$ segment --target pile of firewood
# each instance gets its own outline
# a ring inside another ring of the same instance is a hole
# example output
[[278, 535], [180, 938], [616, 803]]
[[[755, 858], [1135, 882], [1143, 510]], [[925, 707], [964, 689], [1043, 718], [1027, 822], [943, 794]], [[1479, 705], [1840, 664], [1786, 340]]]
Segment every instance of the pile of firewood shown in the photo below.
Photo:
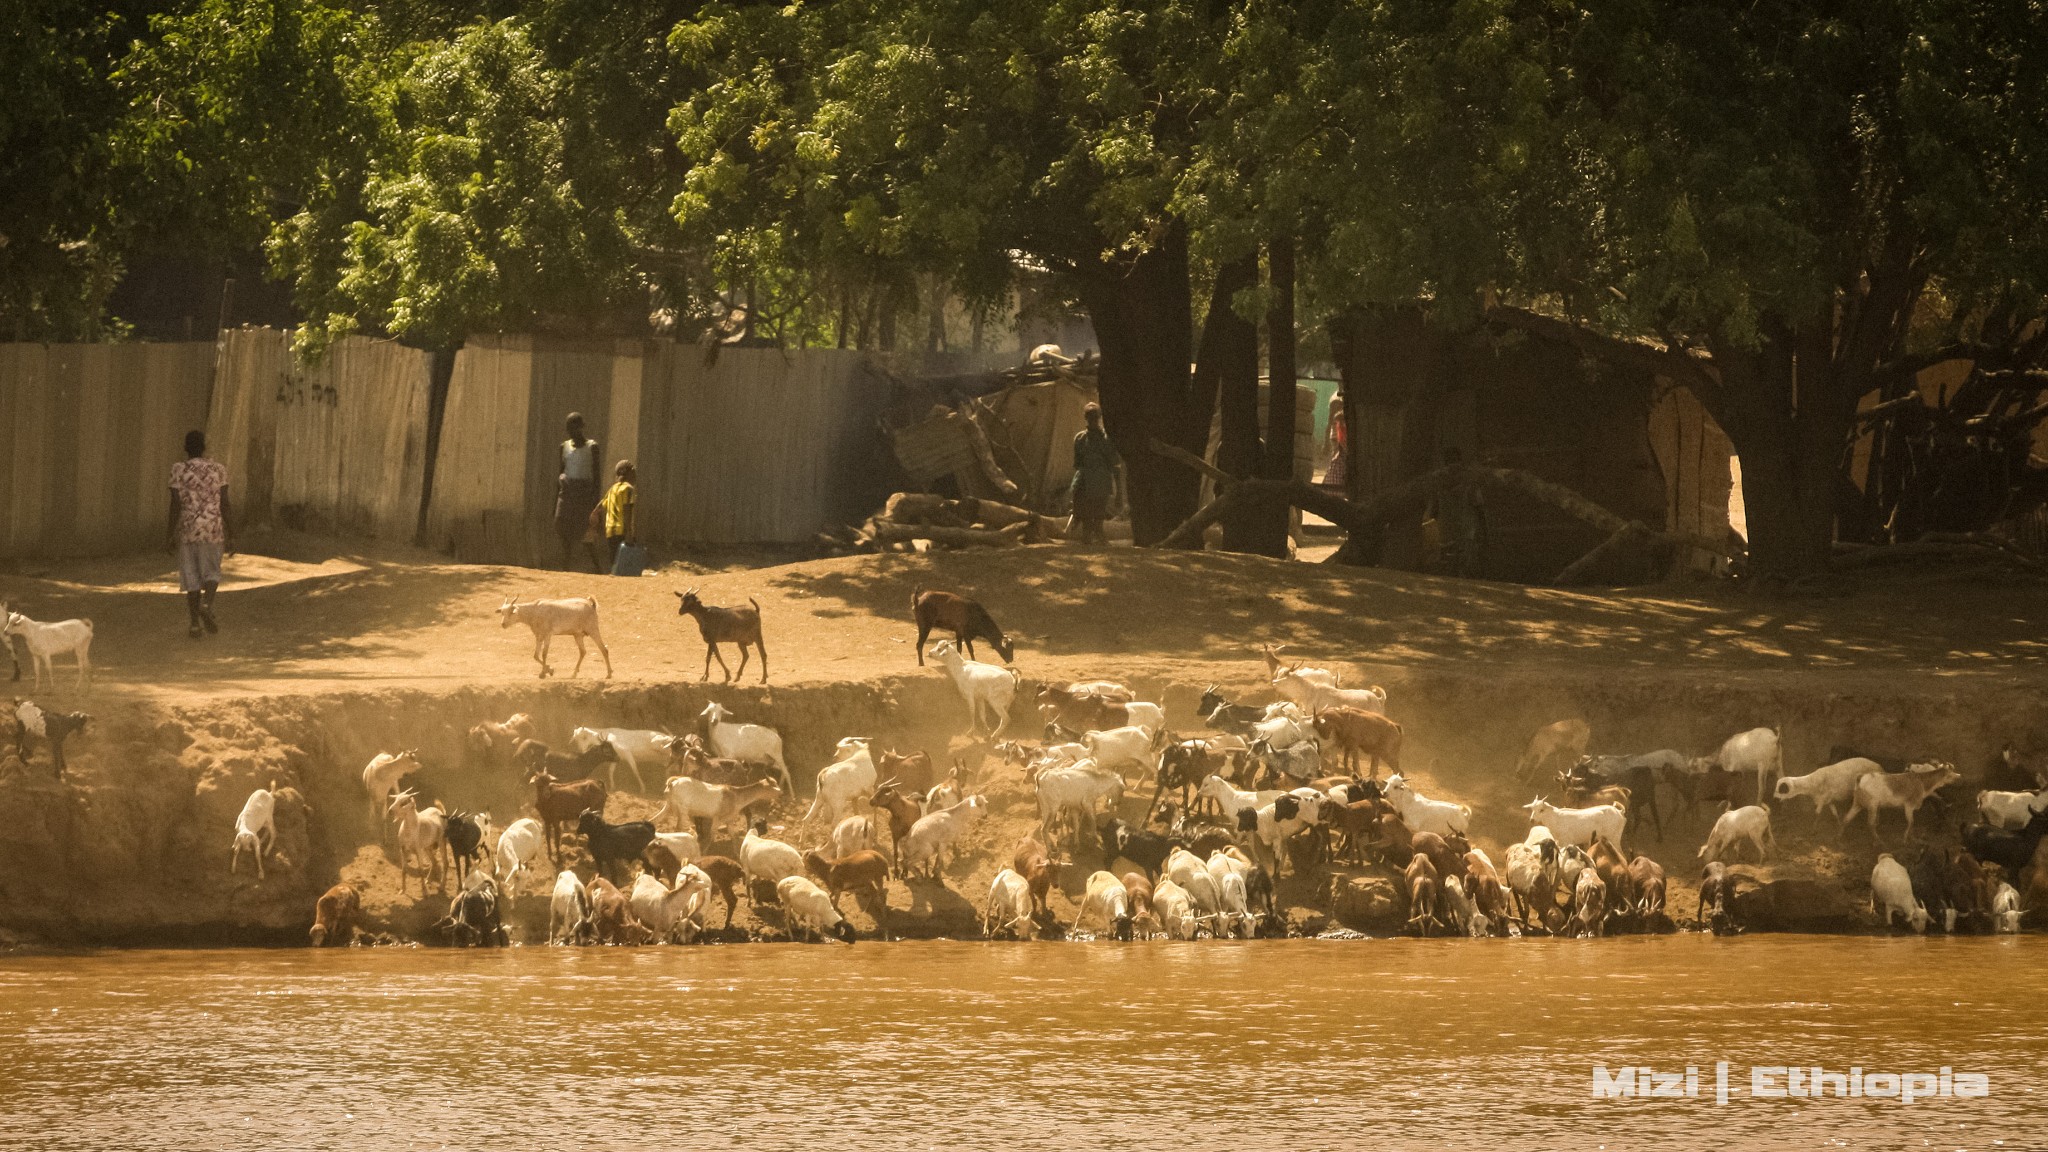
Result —
[[931, 494], [902, 492], [892, 495], [883, 507], [860, 526], [832, 542], [868, 551], [915, 550], [917, 540], [929, 541], [927, 546], [960, 547], [994, 546], [998, 547], [1055, 541], [1064, 537], [1065, 518], [1045, 516], [1011, 504], [983, 499], [951, 499]]

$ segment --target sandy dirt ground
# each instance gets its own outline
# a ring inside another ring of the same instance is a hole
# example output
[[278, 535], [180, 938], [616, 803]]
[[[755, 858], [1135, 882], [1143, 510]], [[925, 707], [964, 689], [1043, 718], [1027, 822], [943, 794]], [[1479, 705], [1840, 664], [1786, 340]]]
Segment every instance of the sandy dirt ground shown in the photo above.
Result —
[[[558, 745], [575, 723], [688, 728], [710, 698], [783, 730], [802, 799], [776, 812], [776, 826], [801, 843], [820, 830], [797, 830], [813, 777], [840, 736], [859, 734], [965, 764], [993, 806], [946, 885], [891, 883], [899, 930], [958, 933], [970, 927], [993, 875], [1037, 818], [1029, 787], [965, 732], [965, 708], [937, 668], [917, 668], [907, 601], [919, 585], [975, 594], [1013, 634], [1026, 690], [1013, 714], [1018, 736], [1036, 736], [1024, 698], [1037, 683], [1114, 676], [1167, 706], [1170, 728], [1197, 731], [1193, 700], [1210, 683], [1241, 701], [1272, 700], [1255, 647], [1265, 641], [1390, 691], [1389, 712], [1409, 729], [1405, 773], [1431, 795], [1472, 805], [1475, 840], [1495, 853], [1527, 827], [1519, 806], [1549, 785], [1511, 778], [1515, 756], [1536, 726], [1573, 715], [1594, 724], [1593, 751], [1709, 750], [1730, 733], [1763, 724], [1782, 728], [1789, 772], [1810, 771], [1836, 744], [1896, 756], [1941, 756], [1980, 776], [2003, 745], [2048, 747], [2048, 582], [1991, 572], [1873, 577], [1818, 595], [1768, 601], [1707, 584], [1606, 595], [1218, 555], [1062, 548], [841, 558], [766, 566], [676, 567], [639, 579], [452, 564], [430, 554], [276, 534], [228, 562], [219, 636], [189, 641], [168, 555], [41, 565], [0, 578], [0, 597], [40, 620], [86, 615], [96, 623], [94, 692], [75, 694], [68, 664], [38, 701], [95, 715], [96, 727], [70, 745], [71, 774], [56, 781], [44, 755], [0, 755], [0, 917], [17, 938], [302, 940], [314, 896], [339, 875], [361, 883], [375, 925], [415, 931], [447, 906], [436, 896], [401, 895], [387, 831], [371, 822], [356, 774], [377, 750], [423, 749], [422, 795], [512, 821], [528, 795], [509, 769], [468, 762], [460, 735], [473, 722], [528, 710]], [[711, 603], [759, 602], [767, 625], [770, 684], [699, 685], [705, 651], [674, 593], [690, 586]], [[540, 681], [525, 628], [501, 629], [496, 607], [507, 597], [596, 596], [614, 673], [594, 651], [573, 680], [574, 644], [555, 645], [558, 679]], [[1779, 817], [1784, 853], [1756, 874], [1817, 876], [1856, 899], [1875, 849], [1860, 828], [1841, 837], [1796, 809]], [[279, 814], [281, 858], [263, 883], [226, 873], [233, 818], [248, 790], [275, 782], [289, 790]], [[1631, 837], [1689, 887], [1705, 819]], [[1283, 889], [1298, 926], [1317, 927], [1328, 908], [1327, 881], [1318, 875]], [[658, 801], [625, 785], [607, 810], [613, 820], [649, 815]], [[1081, 845], [1062, 879], [1074, 896], [1098, 861]], [[1142, 814], [1149, 784], [1126, 799], [1126, 815]]]

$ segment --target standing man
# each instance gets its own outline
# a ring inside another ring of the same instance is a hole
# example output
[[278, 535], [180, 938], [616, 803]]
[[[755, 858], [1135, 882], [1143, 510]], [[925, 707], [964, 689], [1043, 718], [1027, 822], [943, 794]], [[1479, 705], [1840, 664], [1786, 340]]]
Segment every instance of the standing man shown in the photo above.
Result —
[[558, 479], [558, 495], [555, 511], [555, 527], [562, 546], [562, 568], [567, 571], [573, 567], [573, 552], [577, 543], [583, 543], [594, 570], [601, 574], [610, 570], [599, 557], [596, 534], [593, 530], [599, 495], [596, 467], [599, 449], [598, 442], [585, 436], [583, 415], [573, 411], [566, 419], [567, 438], [560, 446], [561, 470]]
[[1078, 532], [1081, 543], [1107, 544], [1103, 524], [1113, 499], [1121, 497], [1121, 458], [1104, 429], [1099, 405], [1090, 402], [1083, 410], [1087, 428], [1075, 436], [1073, 452], [1075, 469], [1072, 485], [1072, 515], [1068, 533], [1070, 540]]
[[636, 469], [630, 460], [620, 460], [615, 467], [616, 481], [607, 492], [603, 500], [606, 552], [611, 564], [605, 570], [614, 573], [621, 544], [637, 544], [636, 508], [637, 494], [635, 485]]
[[169, 479], [170, 497], [167, 533], [169, 546], [178, 556], [181, 588], [186, 596], [189, 618], [188, 635], [194, 639], [219, 630], [212, 610], [221, 575], [222, 557], [230, 546], [228, 476], [224, 465], [205, 457], [205, 433], [195, 430], [185, 436], [186, 459], [173, 464]]

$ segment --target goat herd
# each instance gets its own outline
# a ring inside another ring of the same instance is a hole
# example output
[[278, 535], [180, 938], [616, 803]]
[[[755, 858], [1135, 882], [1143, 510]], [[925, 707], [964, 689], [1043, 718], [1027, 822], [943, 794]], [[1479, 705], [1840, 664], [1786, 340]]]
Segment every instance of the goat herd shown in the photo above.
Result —
[[[1961, 777], [1949, 763], [1889, 763], [1841, 749], [1824, 768], [1786, 778], [1778, 732], [1762, 727], [1733, 735], [1712, 754], [1589, 755], [1585, 721], [1558, 721], [1532, 736], [1515, 771], [1523, 782], [1551, 775], [1564, 792], [1558, 805], [1540, 796], [1525, 806], [1530, 830], [1496, 861], [1469, 840], [1470, 807], [1426, 796], [1400, 774], [1402, 726], [1387, 717], [1384, 689], [1343, 687], [1337, 674], [1263, 653], [1274, 703], [1234, 704], [1211, 686], [1197, 706], [1206, 736], [1171, 735], [1163, 709], [1109, 679], [1042, 687], [1036, 699], [1043, 741], [1000, 741], [1021, 679], [1014, 668], [972, 659], [976, 640], [1009, 661], [1013, 647], [979, 603], [950, 593], [918, 591], [913, 598], [920, 665], [933, 630], [953, 633], [929, 648], [966, 703], [970, 727], [1036, 795], [1039, 820], [991, 883], [979, 921], [987, 937], [1100, 933], [1117, 938], [1286, 935], [1274, 888], [1291, 876], [1311, 894], [1314, 868], [1343, 862], [1368, 867], [1405, 907], [1405, 929], [1416, 934], [1597, 936], [1617, 931], [1674, 932], [1662, 866], [1625, 848], [1633, 824], [1666, 834], [1661, 792], [1687, 813], [1720, 806], [1697, 858], [1705, 862], [1692, 923], [1721, 932], [1739, 928], [1732, 903], [1746, 877], [1728, 866], [1751, 851], [1761, 863], [1774, 847], [1772, 804], [1807, 797], [1815, 818], [1842, 810], [1837, 836], [1861, 813], [1875, 842], [1881, 813], [1899, 810], [1909, 839], [1917, 812]], [[459, 890], [439, 927], [456, 943], [507, 943], [500, 909], [544, 863], [552, 867], [549, 942], [685, 942], [706, 936], [715, 897], [729, 932], [739, 900], [776, 908], [790, 937], [856, 939], [840, 905], [848, 893], [889, 937], [888, 880], [940, 882], [989, 804], [957, 760], [942, 777], [927, 753], [886, 751], [864, 736], [841, 739], [796, 830], [809, 835], [808, 849], [769, 836], [764, 814], [795, 792], [779, 733], [710, 703], [693, 733], [578, 726], [561, 751], [540, 741], [529, 715], [476, 725], [468, 734], [475, 759], [519, 766], [533, 790], [533, 812], [497, 833], [488, 816], [421, 806], [403, 781], [421, 767], [415, 751], [379, 754], [362, 773], [373, 816], [393, 822], [403, 877], [455, 874]], [[2018, 932], [2024, 910], [2048, 900], [2048, 772], [2008, 751], [2005, 765], [2032, 778], [2029, 790], [1980, 792], [1959, 848], [1923, 848], [1910, 867], [1885, 852], [1871, 872], [1872, 907], [1888, 930], [1895, 915], [1915, 930]], [[604, 813], [622, 766], [644, 792], [651, 767], [664, 782], [654, 819], [613, 824]], [[361, 897], [346, 883], [320, 897], [311, 938], [316, 945], [353, 939]], [[259, 789], [236, 824], [233, 869], [246, 849], [261, 867], [274, 798]], [[1060, 923], [1050, 898], [1064, 866], [1091, 855], [1103, 864], [1083, 881], [1070, 923]], [[708, 666], [719, 638], [760, 644], [758, 609], [705, 632]], [[582, 838], [590, 879], [560, 864], [568, 831]], [[1124, 793], [1151, 782], [1144, 816], [1125, 820]]]

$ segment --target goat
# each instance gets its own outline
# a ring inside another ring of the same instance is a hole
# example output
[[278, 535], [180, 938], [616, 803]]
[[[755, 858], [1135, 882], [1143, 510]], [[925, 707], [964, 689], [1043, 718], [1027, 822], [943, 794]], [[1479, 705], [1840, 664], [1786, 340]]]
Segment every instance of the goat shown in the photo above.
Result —
[[1096, 871], [1090, 875], [1086, 883], [1084, 896], [1074, 921], [1074, 929], [1079, 932], [1092, 916], [1099, 914], [1103, 919], [1104, 929], [1120, 942], [1132, 940], [1134, 922], [1128, 889], [1112, 872]]
[[1894, 913], [1904, 916], [1914, 932], [1924, 933], [1930, 921], [1929, 914], [1922, 902], [1915, 897], [1911, 878], [1906, 869], [1888, 852], [1878, 856], [1870, 878], [1872, 911], [1880, 917], [1883, 927], [1889, 931]]
[[1083, 827], [1093, 829], [1095, 805], [1105, 799], [1113, 806], [1121, 800], [1126, 783], [1121, 773], [1101, 768], [1090, 759], [1073, 765], [1040, 772], [1035, 782], [1041, 821], [1039, 827], [1049, 842], [1058, 843], [1060, 827], [1067, 812], [1079, 812], [1082, 818], [1075, 828], [1075, 841], [1078, 848]]
[[776, 882], [777, 899], [782, 908], [786, 926], [794, 938], [800, 932], [808, 932], [816, 939], [828, 934], [850, 945], [856, 941], [855, 931], [836, 909], [827, 893], [804, 875], [789, 875]]
[[1644, 930], [1657, 931], [1672, 927], [1666, 914], [1667, 896], [1667, 883], [1664, 868], [1645, 855], [1637, 855], [1629, 863], [1630, 888], [1634, 895], [1634, 913]]
[[673, 887], [644, 871], [636, 878], [629, 892], [629, 904], [636, 918], [652, 932], [657, 940], [681, 943], [691, 942], [703, 928], [703, 915], [712, 883], [705, 874], [695, 867], [686, 866], [681, 868]]
[[1263, 706], [1234, 704], [1221, 696], [1219, 685], [1210, 684], [1198, 702], [1198, 713], [1206, 724], [1214, 730], [1244, 738], [1253, 735], [1255, 725], [1265, 717]]
[[1516, 767], [1516, 778], [1526, 781], [1538, 778], [1554, 764], [1570, 765], [1582, 762], [1591, 733], [1590, 725], [1584, 720], [1575, 718], [1558, 721], [1538, 729], [1528, 741]]
[[1360, 689], [1348, 689], [1322, 683], [1304, 676], [1301, 669], [1289, 668], [1272, 677], [1270, 682], [1285, 696], [1312, 712], [1318, 713], [1335, 708], [1345, 708], [1373, 714], [1384, 714], [1387, 695], [1384, 689], [1377, 686]]
[[2000, 934], [2016, 934], [2020, 929], [2020, 923], [2023, 912], [2018, 891], [2011, 884], [2001, 880], [1995, 890], [1991, 903], [1991, 912], [1994, 924], [1994, 931]]
[[499, 837], [493, 853], [494, 874], [510, 905], [516, 889], [515, 878], [540, 857], [547, 845], [546, 834], [540, 821], [532, 818], [522, 818], [509, 825]]
[[9, 612], [0, 628], [0, 638], [19, 636], [31, 655], [34, 677], [34, 693], [42, 693], [44, 673], [48, 672], [53, 689], [57, 683], [53, 661], [58, 654], [70, 654], [76, 663], [78, 675], [77, 686], [80, 693], [87, 690], [91, 674], [89, 651], [94, 635], [93, 623], [88, 619], [74, 619], [53, 623], [36, 622], [19, 613]]
[[1581, 871], [1575, 885], [1572, 917], [1567, 921], [1565, 935], [1574, 936], [1589, 934], [1596, 937], [1604, 935], [1604, 927], [1607, 916], [1607, 886], [1595, 868]]
[[1160, 926], [1153, 902], [1154, 891], [1152, 879], [1138, 872], [1128, 872], [1119, 877], [1128, 895], [1135, 934], [1141, 939], [1150, 939]]
[[941, 662], [970, 711], [970, 733], [980, 734], [986, 718], [989, 738], [999, 734], [1008, 722], [1008, 713], [1020, 679], [1019, 673], [1014, 669], [964, 659], [952, 642], [942, 640], [932, 645], [932, 655]]
[[606, 791], [603, 781], [589, 780], [560, 783], [543, 768], [529, 777], [528, 782], [535, 790], [535, 809], [542, 823], [550, 858], [560, 861], [560, 831], [563, 826], [579, 821], [582, 813], [587, 810], [604, 811]]
[[[1663, 840], [1661, 806], [1658, 802], [1658, 787], [1661, 777], [1656, 753], [1647, 756], [1631, 755], [1625, 756], [1607, 755], [1582, 757], [1568, 768], [1564, 777], [1568, 786], [1588, 787], [1589, 791], [1597, 793], [1601, 786], [1621, 786], [1628, 801], [1620, 805], [1626, 809], [1632, 802], [1631, 817], [1639, 823], [1641, 815], [1648, 814], [1659, 842]], [[1575, 805], [1586, 806], [1587, 801], [1572, 799]], [[1595, 804], [1608, 802], [1596, 799]], [[1683, 758], [1673, 753], [1681, 763]]]
[[918, 666], [925, 666], [925, 648], [928, 637], [934, 629], [952, 632], [956, 646], [964, 649], [970, 659], [975, 656], [974, 643], [979, 640], [989, 643], [1007, 665], [1014, 660], [1014, 646], [984, 607], [977, 601], [952, 593], [938, 590], [926, 591], [919, 586], [912, 593], [912, 612], [917, 631], [916, 645]]
[[1961, 831], [1962, 844], [1977, 859], [1996, 863], [2016, 872], [2035, 863], [2042, 851], [2040, 846], [2048, 835], [2048, 809], [2035, 814], [2021, 831], [2009, 831], [1982, 824], [1967, 825]]
[[766, 762], [774, 766], [788, 795], [795, 796], [793, 780], [784, 759], [782, 738], [775, 730], [756, 724], [736, 722], [730, 719], [732, 714], [721, 704], [713, 702], [708, 704], [700, 715], [705, 720], [710, 747], [717, 756], [745, 761]]
[[871, 806], [886, 813], [889, 819], [893, 855], [900, 869], [903, 844], [915, 824], [924, 814], [923, 807], [919, 800], [905, 794], [893, 781], [882, 784], [868, 799]]
[[457, 870], [458, 885], [466, 881], [471, 865], [479, 856], [484, 833], [482, 825], [474, 815], [460, 811], [451, 811], [445, 817], [444, 834], [447, 847]]
[[522, 712], [513, 714], [504, 721], [484, 721], [471, 727], [467, 734], [467, 747], [471, 754], [486, 763], [503, 762], [512, 756], [521, 741], [537, 738], [537, 731], [529, 714]]
[[404, 777], [422, 769], [416, 748], [396, 753], [380, 753], [371, 760], [360, 775], [369, 800], [372, 820], [381, 823], [391, 794], [400, 784]]
[[551, 894], [548, 933], [548, 943], [554, 944], [572, 941], [579, 942], [587, 938], [593, 928], [591, 894], [574, 871], [563, 869], [558, 873]]
[[[766, 685], [769, 675], [758, 602], [749, 596], [749, 607], [720, 607], [703, 604], [695, 588], [676, 593], [679, 600], [679, 615], [694, 616], [706, 647], [706, 656], [701, 680], [707, 681], [710, 662], [716, 657], [724, 674], [724, 682], [729, 683], [743, 676], [748, 658], [748, 646], [752, 645], [759, 655], [761, 683]], [[740, 663], [737, 673], [728, 667], [719, 649], [721, 643], [732, 643], [738, 647]]]
[[597, 741], [581, 751], [573, 753], [554, 752], [546, 743], [528, 739], [517, 746], [514, 756], [515, 761], [529, 772], [545, 770], [560, 780], [575, 780], [593, 777], [600, 765], [606, 768], [607, 791], [616, 789], [615, 771], [618, 755], [610, 741]]
[[1138, 866], [1148, 878], [1157, 878], [1167, 857], [1173, 849], [1173, 841], [1147, 829], [1135, 828], [1113, 816], [1106, 816], [1098, 827], [1105, 865], [1112, 864], [1120, 858]]
[[308, 931], [310, 945], [315, 948], [328, 946], [330, 942], [338, 946], [347, 946], [355, 940], [357, 922], [361, 913], [361, 896], [359, 890], [347, 881], [331, 886], [316, 902], [314, 922]]
[[1194, 913], [1191, 897], [1187, 891], [1169, 879], [1161, 879], [1152, 889], [1151, 906], [1163, 932], [1170, 940], [1193, 940], [1200, 930], [1200, 920]]
[[1876, 839], [1879, 814], [1884, 808], [1900, 808], [1906, 817], [1905, 838], [1910, 839], [1915, 815], [1919, 807], [1939, 789], [1961, 778], [1952, 765], [1935, 763], [1916, 766], [1908, 772], [1899, 774], [1879, 773], [1861, 776], [1855, 783], [1852, 805], [1840, 824], [1843, 829], [1860, 811], [1866, 813], [1872, 839]]
[[873, 822], [870, 817], [851, 815], [842, 819], [834, 826], [829, 841], [831, 859], [843, 859], [860, 852], [873, 849], [875, 844]]
[[391, 801], [386, 813], [398, 822], [399, 861], [401, 869], [401, 894], [411, 863], [418, 863], [421, 871], [421, 895], [425, 895], [425, 885], [430, 871], [439, 876], [444, 892], [446, 887], [445, 871], [442, 865], [441, 852], [445, 848], [444, 819], [442, 811], [436, 806], [419, 809], [415, 795], [410, 789], [397, 794]]
[[942, 855], [956, 842], [979, 817], [987, 805], [986, 799], [978, 794], [967, 797], [951, 807], [922, 816], [912, 827], [902, 848], [904, 876], [913, 875], [922, 865], [934, 879], [939, 876]]
[[1399, 724], [1378, 714], [1347, 706], [1328, 707], [1316, 713], [1311, 723], [1317, 736], [1333, 745], [1343, 753], [1343, 771], [1352, 772], [1358, 756], [1364, 753], [1370, 760], [1370, 775], [1377, 778], [1380, 762], [1384, 760], [1392, 772], [1399, 773], [1402, 729]]
[[2013, 831], [2024, 828], [2033, 817], [2048, 808], [2048, 788], [2037, 792], [1983, 790], [1977, 796], [1976, 807], [1986, 823], [1993, 827]]
[[1382, 791], [1384, 798], [1401, 816], [1404, 823], [1417, 832], [1432, 832], [1442, 835], [1464, 835], [1467, 831], [1470, 815], [1470, 806], [1428, 799], [1413, 789], [1401, 775], [1391, 775]]
[[1780, 778], [1775, 785], [1774, 798], [1782, 802], [1801, 795], [1809, 797], [1816, 817], [1824, 812], [1832, 814], [1838, 805], [1851, 800], [1858, 781], [1865, 775], [1882, 772], [1884, 768], [1875, 761], [1860, 757], [1853, 757], [1829, 764], [1803, 776]]
[[1056, 877], [1056, 869], [1044, 845], [1028, 834], [1019, 843], [1013, 855], [1012, 867], [1029, 884], [1032, 915], [1042, 922], [1053, 923], [1053, 916], [1049, 901], [1050, 890]]
[[1083, 734], [1081, 741], [1098, 767], [1123, 773], [1128, 767], [1135, 766], [1141, 776], [1152, 768], [1152, 753], [1159, 743], [1160, 729], [1138, 725], [1133, 725], [1102, 731], [1090, 731]]
[[1427, 856], [1421, 853], [1415, 853], [1404, 870], [1404, 884], [1408, 899], [1409, 915], [1406, 926], [1425, 938], [1431, 935], [1431, 928], [1444, 926], [1438, 914], [1440, 883], [1435, 867]]
[[515, 598], [509, 598], [500, 606], [501, 628], [509, 628], [515, 621], [527, 625], [533, 633], [535, 641], [534, 657], [541, 666], [540, 679], [554, 674], [548, 660], [552, 638], [559, 635], [573, 636], [577, 645], [579, 655], [571, 677], [576, 679], [587, 653], [585, 642], [586, 637], [597, 646], [605, 662], [607, 680], [613, 675], [608, 649], [600, 634], [597, 601], [593, 598], [575, 598], [551, 600], [537, 599], [521, 605]]
[[1759, 727], [1734, 735], [1727, 739], [1715, 754], [1694, 761], [1694, 772], [1702, 772], [1711, 767], [1738, 774], [1753, 773], [1755, 780], [1755, 802], [1761, 804], [1772, 789], [1771, 779], [1782, 774], [1783, 767], [1781, 742], [1777, 732], [1769, 727]]
[[636, 944], [649, 942], [652, 934], [633, 916], [628, 895], [601, 874], [593, 878], [587, 888], [591, 912], [588, 918], [591, 934], [599, 944]]
[[878, 770], [870, 750], [870, 741], [865, 738], [849, 738], [839, 741], [838, 750], [841, 758], [818, 770], [813, 803], [803, 819], [805, 824], [816, 818], [822, 807], [828, 825], [836, 824], [857, 799], [871, 793], [878, 784]]
[[886, 880], [889, 874], [889, 860], [879, 851], [861, 850], [831, 861], [815, 851], [804, 853], [803, 860], [809, 874], [824, 884], [836, 910], [842, 892], [854, 892], [857, 904], [881, 925], [886, 921]]
[[259, 882], [265, 878], [264, 857], [275, 846], [276, 834], [274, 823], [275, 799], [272, 790], [259, 788], [250, 793], [236, 820], [231, 850], [231, 874], [236, 872], [241, 854], [247, 850], [253, 857]]
[[692, 831], [701, 842], [716, 837], [720, 829], [736, 821], [744, 822], [750, 809], [766, 804], [771, 808], [782, 800], [783, 791], [774, 779], [764, 778], [752, 784], [737, 786], [712, 784], [684, 776], [674, 776], [666, 780], [663, 803], [650, 818], [658, 825], [664, 816], [674, 814], [685, 831]]
[[1029, 940], [1035, 936], [1037, 926], [1033, 916], [1028, 882], [1013, 869], [1003, 868], [993, 879], [982, 919], [982, 930], [985, 936], [993, 939], [1004, 933], [1016, 939]]
[[1277, 748], [1267, 741], [1256, 742], [1253, 746], [1258, 763], [1264, 771], [1263, 783], [1304, 782], [1316, 776], [1322, 769], [1322, 759], [1320, 747], [1315, 741], [1305, 740], [1283, 748]]
[[1704, 867], [1699, 885], [1695, 921], [1697, 925], [1709, 928], [1717, 935], [1727, 934], [1735, 929], [1729, 913], [1735, 891], [1737, 874], [1729, 872], [1727, 865], [1718, 861], [1708, 861]]
[[[1558, 858], [1558, 844], [1546, 829], [1532, 829], [1530, 839], [1507, 847], [1504, 859], [1506, 885], [1520, 912], [1519, 918], [1525, 930], [1531, 928], [1529, 913], [1531, 908], [1540, 906], [1546, 912], [1555, 908]], [[1546, 834], [1541, 838], [1534, 836], [1540, 830]]]
[[1760, 862], [1767, 857], [1767, 846], [1774, 842], [1769, 810], [1761, 805], [1750, 805], [1723, 813], [1716, 821], [1705, 844], [1698, 851], [1698, 858], [1704, 860], [1718, 860], [1741, 842], [1746, 840], [1757, 848]]
[[1524, 807], [1530, 812], [1531, 825], [1541, 825], [1551, 830], [1560, 843], [1582, 847], [1591, 843], [1595, 836], [1603, 837], [1615, 844], [1621, 844], [1627, 820], [1625, 811], [1612, 805], [1583, 808], [1558, 808], [1539, 797]]
[[41, 738], [49, 748], [55, 775], [61, 779], [66, 769], [65, 744], [69, 737], [84, 730], [91, 721], [90, 715], [77, 711], [61, 713], [47, 711], [32, 701], [24, 700], [17, 703], [15, 711], [17, 726], [17, 753], [26, 765], [31, 754], [28, 744], [28, 737]]
[[804, 871], [803, 855], [791, 845], [767, 836], [766, 821], [756, 820], [746, 833], [741, 843], [738, 856], [750, 902], [754, 900], [754, 885], [764, 882], [773, 885], [790, 876], [800, 876]]
[[1454, 835], [1448, 838], [1435, 832], [1418, 831], [1412, 833], [1408, 849], [1411, 856], [1418, 853], [1428, 856], [1440, 879], [1447, 879], [1454, 876], [1464, 877], [1468, 874], [1465, 854], [1472, 849], [1465, 837]]
[[[578, 726], [571, 731], [571, 747], [579, 752], [586, 752], [601, 744], [611, 748], [616, 762], [625, 765], [633, 775], [636, 789], [645, 792], [645, 778], [640, 767], [641, 762], [659, 763], [672, 758], [672, 737], [668, 733], [649, 730], [611, 727], [597, 728]], [[615, 776], [608, 781], [614, 792], [617, 786]]]
[[698, 856], [692, 863], [712, 881], [714, 891], [720, 896], [727, 912], [724, 928], [729, 929], [738, 902], [733, 888], [745, 880], [745, 870], [737, 861], [725, 856]]
[[1501, 926], [1504, 933], [1506, 923], [1513, 915], [1508, 889], [1503, 883], [1498, 872], [1485, 852], [1475, 847], [1465, 852], [1463, 862], [1469, 891], [1478, 911], [1483, 914], [1491, 925]]
[[1267, 667], [1267, 680], [1272, 681], [1285, 672], [1294, 672], [1303, 681], [1334, 688], [1341, 684], [1339, 675], [1330, 669], [1306, 667], [1299, 661], [1290, 662], [1282, 660], [1279, 654], [1287, 649], [1290, 645], [1263, 643], [1260, 650]]

